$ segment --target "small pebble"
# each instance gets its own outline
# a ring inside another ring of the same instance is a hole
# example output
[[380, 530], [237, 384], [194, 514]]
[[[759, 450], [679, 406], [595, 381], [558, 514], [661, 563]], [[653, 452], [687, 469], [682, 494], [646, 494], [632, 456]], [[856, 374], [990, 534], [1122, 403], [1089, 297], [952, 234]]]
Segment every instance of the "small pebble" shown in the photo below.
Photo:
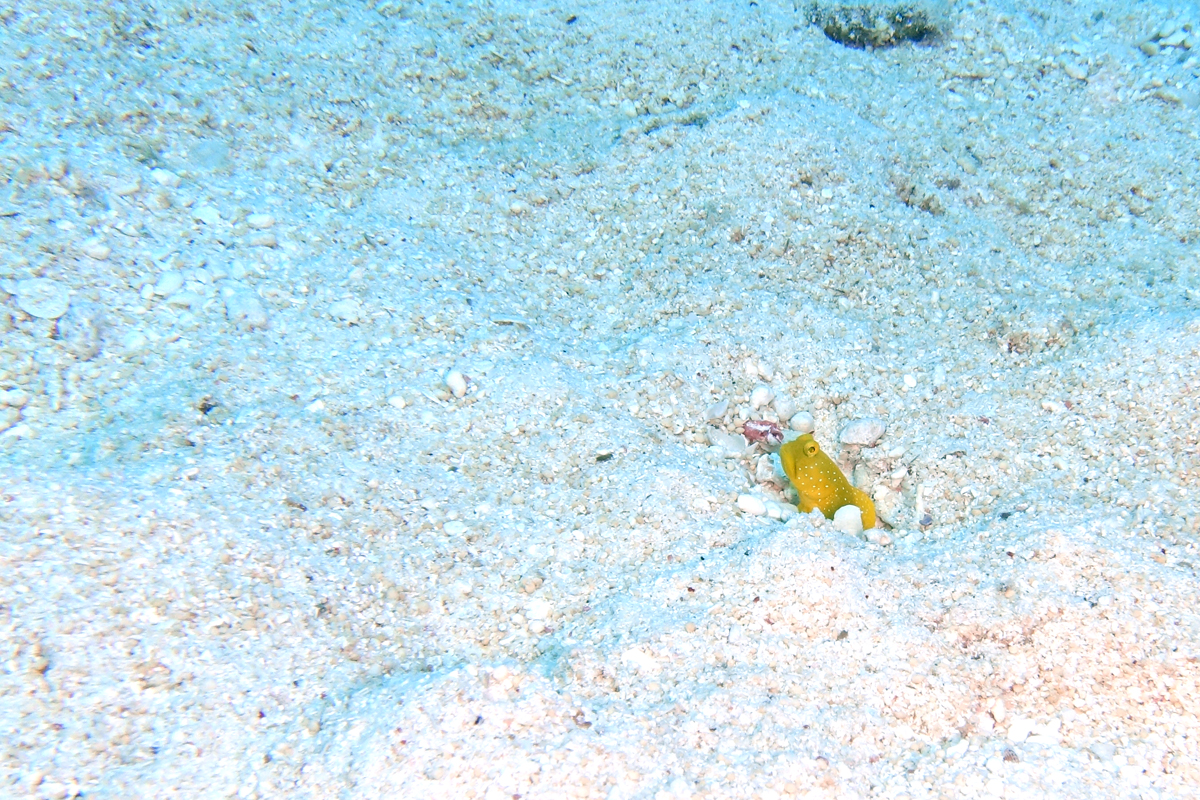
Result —
[[147, 345], [148, 339], [144, 333], [138, 330], [135, 330], [127, 332], [122, 339], [122, 347], [127, 351], [133, 352], [141, 349]]
[[57, 323], [57, 333], [67, 350], [81, 360], [88, 360], [96, 356], [100, 351], [105, 319], [104, 308], [98, 304], [87, 301], [79, 301], [70, 304], [68, 311]]
[[67, 288], [56, 281], [45, 278], [30, 278], [16, 282], [13, 293], [17, 296], [17, 306], [26, 313], [34, 317], [45, 319], [57, 319], [67, 312], [70, 302], [70, 295]]
[[760, 457], [757, 462], [755, 470], [755, 479], [757, 483], [776, 482], [776, 472], [772, 456], [768, 454]]
[[16, 409], [22, 408], [29, 402], [29, 395], [27, 391], [17, 388], [4, 391], [0, 391], [0, 406], [8, 407]]
[[1030, 719], [1022, 717], [1016, 717], [1009, 726], [1006, 737], [1011, 743], [1018, 744], [1023, 743], [1029, 736], [1032, 732], [1036, 724]]
[[750, 396], [750, 403], [752, 408], [757, 410], [770, 404], [774, 397], [773, 392], [770, 387], [764, 385], [760, 385], [753, 390]]
[[274, 226], [276, 221], [272, 215], [263, 213], [256, 213], [249, 215], [246, 219], [247, 226], [256, 230], [265, 230]]
[[98, 240], [93, 240], [86, 241], [82, 248], [82, 252], [87, 256], [95, 260], [106, 260], [111, 254], [111, 247]]
[[862, 533], [864, 529], [862, 519], [861, 511], [857, 506], [851, 505], [846, 505], [837, 510], [834, 515], [833, 524], [836, 529], [846, 534], [856, 536]]
[[728, 399], [724, 399], [710, 406], [704, 411], [706, 420], [718, 420], [723, 419], [729, 408], [730, 403]]
[[765, 503], [759, 498], [752, 495], [747, 495], [743, 494], [738, 496], [737, 501], [737, 507], [742, 511], [747, 514], [755, 516], [760, 516], [766, 514], [767, 510]]
[[707, 437], [710, 444], [721, 449], [723, 455], [727, 457], [740, 456], [749, 444], [743, 435], [737, 434], [732, 434], [720, 429], [710, 427], [707, 432]]
[[61, 157], [55, 157], [45, 165], [45, 170], [47, 175], [50, 179], [58, 181], [63, 179], [68, 172], [69, 166], [66, 160]]
[[450, 370], [445, 377], [445, 383], [447, 387], [455, 397], [461, 398], [467, 393], [467, 382], [463, 373], [457, 370]]
[[210, 205], [201, 205], [192, 212], [194, 218], [209, 225], [214, 225], [220, 222], [221, 219], [218, 211]]
[[171, 294], [166, 300], [167, 305], [175, 307], [186, 307], [191, 309], [200, 308], [204, 302], [204, 297], [195, 292], [184, 290]]
[[865, 418], [850, 422], [843, 428], [839, 435], [839, 441], [844, 444], [868, 447], [873, 447], [886, 432], [886, 423], [882, 420], [875, 418]]
[[354, 324], [360, 321], [362, 313], [358, 301], [354, 299], [348, 298], [332, 303], [329, 307], [329, 313], [333, 318], [344, 321], [350, 324]]
[[174, 188], [179, 186], [182, 182], [180, 177], [176, 174], [168, 170], [158, 168], [151, 171], [151, 177], [161, 186]]
[[891, 544], [893, 540], [884, 529], [876, 527], [863, 531], [868, 542], [881, 546], [886, 546]]
[[526, 604], [525, 613], [525, 617], [529, 620], [547, 620], [551, 615], [553, 607], [550, 602], [542, 598], [533, 598]]
[[261, 302], [256, 295], [246, 289], [231, 291], [225, 295], [226, 315], [229, 321], [246, 330], [263, 329], [268, 327], [268, 316]]
[[785, 396], [776, 396], [773, 402], [773, 406], [781, 423], [786, 424], [795, 414], [798, 409], [797, 405], [794, 400]]
[[1088, 75], [1088, 71], [1086, 67], [1070, 61], [1064, 61], [1062, 65], [1065, 73], [1073, 79], [1083, 81], [1087, 79]]
[[168, 270], [160, 276], [154, 287], [154, 294], [161, 296], [168, 296], [180, 290], [183, 286], [184, 282], [184, 278], [182, 274], [175, 270]]
[[259, 232], [249, 237], [247, 241], [251, 246], [268, 247], [273, 248], [278, 245], [277, 237], [272, 232]]
[[810, 412], [805, 411], [794, 414], [790, 419], [790, 425], [793, 430], [802, 433], [812, 433], [815, 429], [815, 420], [813, 416]]

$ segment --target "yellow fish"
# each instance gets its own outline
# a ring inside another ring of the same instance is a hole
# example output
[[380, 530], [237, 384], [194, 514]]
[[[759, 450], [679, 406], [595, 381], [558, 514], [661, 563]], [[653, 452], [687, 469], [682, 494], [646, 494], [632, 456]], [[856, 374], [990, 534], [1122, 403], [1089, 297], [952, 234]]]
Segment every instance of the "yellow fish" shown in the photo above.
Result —
[[799, 495], [801, 512], [809, 512], [816, 507], [828, 518], [832, 520], [836, 511], [846, 505], [854, 505], [860, 508], [864, 529], [874, 528], [876, 520], [876, 514], [873, 502], [865, 492], [851, 485], [832, 459], [824, 452], [811, 434], [805, 434], [783, 445], [778, 453], [784, 470]]

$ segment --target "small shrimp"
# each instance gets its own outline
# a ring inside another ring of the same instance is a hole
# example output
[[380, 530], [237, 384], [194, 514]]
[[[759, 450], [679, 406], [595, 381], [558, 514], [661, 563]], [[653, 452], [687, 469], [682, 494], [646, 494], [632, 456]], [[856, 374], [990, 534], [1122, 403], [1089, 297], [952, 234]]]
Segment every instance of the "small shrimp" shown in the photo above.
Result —
[[777, 446], [783, 443], [783, 433], [778, 424], [765, 420], [748, 420], [743, 427], [743, 434], [749, 442], [759, 442], [769, 446]]

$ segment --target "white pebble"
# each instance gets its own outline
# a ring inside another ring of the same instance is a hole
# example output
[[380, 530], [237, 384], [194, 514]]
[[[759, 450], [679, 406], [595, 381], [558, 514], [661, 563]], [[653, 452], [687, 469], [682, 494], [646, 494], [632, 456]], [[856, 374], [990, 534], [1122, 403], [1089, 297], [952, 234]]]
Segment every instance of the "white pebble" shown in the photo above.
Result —
[[98, 240], [93, 239], [85, 242], [82, 248], [82, 252], [87, 256], [95, 260], [106, 260], [111, 254], [111, 247]]
[[705, 420], [718, 420], [722, 419], [728, 411], [730, 403], [728, 399], [724, 399], [708, 407], [705, 411]]
[[46, 174], [50, 179], [58, 181], [63, 179], [68, 172], [69, 166], [66, 160], [61, 157], [55, 157], [48, 162], [45, 167]]
[[752, 495], [747, 495], [743, 494], [738, 496], [737, 501], [737, 505], [740, 510], [747, 514], [755, 516], [760, 516], [765, 514], [767, 510], [764, 502], [759, 498]]
[[168, 170], [159, 168], [151, 171], [151, 177], [160, 185], [166, 187], [178, 187], [182, 182], [180, 177], [176, 174]]
[[254, 246], [275, 248], [278, 244], [277, 238], [272, 232], [259, 232], [249, 237], [247, 241], [249, 245]]
[[732, 457], [741, 455], [747, 447], [748, 443], [744, 436], [737, 434], [732, 434], [717, 428], [710, 427], [707, 431], [707, 437], [710, 444], [720, 449], [724, 457]]
[[1037, 725], [1030, 719], [1022, 717], [1015, 717], [1009, 726], [1006, 737], [1011, 743], [1018, 744], [1023, 743], [1033, 731]]
[[864, 530], [861, 511], [857, 506], [851, 505], [846, 505], [837, 510], [834, 514], [833, 524], [836, 529], [849, 535], [860, 535]]
[[815, 420], [813, 416], [810, 412], [804, 411], [795, 414], [791, 417], [790, 422], [791, 428], [795, 431], [802, 433], [812, 433], [815, 429]]
[[1073, 79], [1083, 81], [1087, 79], [1088, 75], [1088, 71], [1086, 67], [1070, 61], [1064, 61], [1062, 65], [1065, 73]]
[[19, 424], [4, 431], [5, 438], [25, 439], [34, 437], [34, 430], [29, 424]]
[[218, 211], [210, 205], [201, 205], [192, 212], [194, 218], [209, 225], [214, 225], [220, 222], [220, 216]]
[[760, 457], [757, 462], [755, 470], [755, 479], [757, 483], [776, 482], [776, 472], [771, 453]]
[[911, 374], [904, 374], [903, 379], [904, 385], [910, 389], [917, 387], [917, 381], [915, 376]]
[[773, 406], [778, 416], [780, 422], [785, 424], [793, 417], [797, 410], [797, 404], [790, 398], [786, 396], [776, 396], [773, 402]]
[[67, 349], [81, 360], [89, 360], [99, 353], [102, 345], [102, 335], [105, 323], [105, 315], [104, 308], [98, 304], [87, 301], [71, 302], [67, 313], [58, 320], [57, 327], [59, 338]]
[[257, 297], [247, 289], [229, 291], [225, 296], [226, 316], [229, 321], [246, 330], [263, 329], [268, 327], [268, 316], [263, 306]]
[[450, 370], [445, 377], [445, 383], [447, 387], [455, 397], [464, 397], [467, 391], [467, 382], [463, 373], [457, 370]]
[[525, 611], [525, 617], [529, 620], [546, 620], [551, 616], [553, 607], [549, 601], [541, 598], [536, 598], [531, 600], [526, 604]]
[[180, 290], [183, 286], [184, 282], [184, 278], [182, 274], [175, 270], [168, 270], [161, 275], [155, 285], [154, 289], [154, 293], [160, 296], [168, 296]]
[[750, 396], [751, 407], [756, 410], [764, 407], [770, 404], [774, 397], [774, 394], [770, 387], [764, 385], [760, 385], [753, 390]]
[[5, 391], [0, 391], [0, 406], [5, 406], [17, 409], [23, 408], [29, 402], [29, 392], [18, 388]]
[[274, 226], [276, 221], [272, 215], [264, 213], [257, 213], [249, 215], [246, 219], [246, 224], [251, 228], [257, 230], [265, 230]]
[[844, 444], [868, 447], [873, 447], [886, 432], [886, 423], [882, 420], [875, 418], [865, 418], [853, 421], [844, 426], [839, 435], [839, 441]]
[[204, 297], [195, 292], [185, 290], [171, 294], [166, 301], [167, 305], [177, 307], [186, 307], [192, 309], [200, 308], [204, 302]]
[[20, 309], [31, 316], [44, 319], [57, 319], [67, 312], [70, 301], [70, 294], [65, 286], [53, 280], [45, 278], [30, 278], [16, 282], [13, 293], [17, 296], [17, 304]]
[[357, 300], [351, 299], [345, 299], [332, 303], [329, 307], [329, 314], [336, 319], [344, 321], [351, 324], [357, 323], [361, 318], [361, 309]]
[[388, 404], [395, 408], [402, 409], [407, 406], [407, 401], [401, 396], [395, 396], [388, 398]]
[[885, 530], [877, 527], [865, 530], [864, 534], [868, 542], [882, 546], [886, 546], [891, 544], [892, 540]]

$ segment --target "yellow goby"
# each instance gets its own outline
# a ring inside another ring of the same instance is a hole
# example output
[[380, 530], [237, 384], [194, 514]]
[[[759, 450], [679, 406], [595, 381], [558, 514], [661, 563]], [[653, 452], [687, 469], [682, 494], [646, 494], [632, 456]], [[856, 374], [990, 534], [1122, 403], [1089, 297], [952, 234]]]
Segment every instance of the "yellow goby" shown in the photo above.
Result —
[[853, 486], [829, 456], [824, 452], [811, 434], [805, 434], [783, 445], [778, 452], [784, 471], [799, 495], [801, 512], [809, 512], [816, 507], [828, 518], [832, 520], [836, 511], [846, 505], [853, 505], [860, 508], [864, 529], [875, 527], [876, 514], [873, 502], [865, 492]]

